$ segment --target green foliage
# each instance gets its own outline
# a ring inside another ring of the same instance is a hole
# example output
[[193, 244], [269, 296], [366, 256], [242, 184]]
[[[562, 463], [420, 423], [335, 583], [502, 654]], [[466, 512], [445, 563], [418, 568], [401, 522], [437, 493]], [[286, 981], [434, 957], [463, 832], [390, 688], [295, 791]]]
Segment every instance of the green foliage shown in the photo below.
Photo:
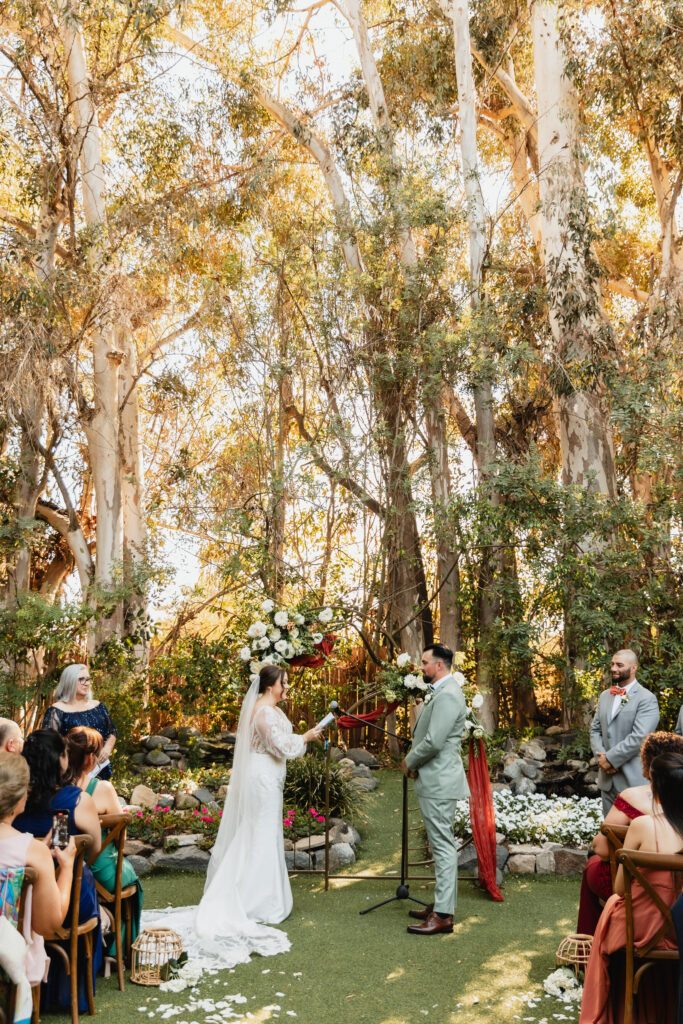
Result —
[[[284, 786], [284, 806], [290, 808], [294, 808], [305, 815], [310, 813], [310, 807], [325, 808], [325, 757], [320, 747], [313, 747], [306, 757], [293, 759], [287, 762], [287, 773]], [[329, 786], [330, 817], [352, 818], [360, 813], [360, 795], [337, 764], [331, 761], [329, 775], [330, 779]]]
[[150, 709], [160, 712], [170, 725], [187, 721], [189, 708], [192, 715], [208, 716], [212, 726], [220, 727], [222, 723], [232, 721], [238, 716], [240, 704], [245, 691], [245, 679], [242, 667], [234, 655], [238, 640], [232, 631], [228, 630], [209, 640], [196, 632], [181, 637], [154, 660], [149, 670], [148, 677]]

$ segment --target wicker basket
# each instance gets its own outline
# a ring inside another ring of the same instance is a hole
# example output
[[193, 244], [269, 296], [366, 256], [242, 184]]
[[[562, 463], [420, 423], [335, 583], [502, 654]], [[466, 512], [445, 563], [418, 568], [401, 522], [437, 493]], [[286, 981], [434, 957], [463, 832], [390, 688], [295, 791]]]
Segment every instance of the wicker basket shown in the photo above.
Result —
[[182, 943], [180, 937], [170, 929], [162, 927], [151, 927], [142, 931], [132, 945], [132, 960], [130, 980], [136, 984], [148, 986], [157, 986], [168, 980], [170, 960], [177, 961], [182, 952]]
[[573, 968], [576, 974], [585, 969], [589, 958], [594, 936], [580, 933], [572, 933], [562, 940], [557, 950], [556, 957], [557, 966], [568, 966]]

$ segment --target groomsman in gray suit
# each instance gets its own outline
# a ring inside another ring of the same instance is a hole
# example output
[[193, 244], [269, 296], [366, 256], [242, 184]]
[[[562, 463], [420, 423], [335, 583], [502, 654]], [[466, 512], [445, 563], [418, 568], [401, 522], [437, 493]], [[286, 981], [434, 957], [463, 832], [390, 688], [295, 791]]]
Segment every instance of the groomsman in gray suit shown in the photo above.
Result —
[[683, 736], [683, 706], [681, 706], [678, 717], [674, 732], [679, 736]]
[[612, 686], [601, 693], [590, 730], [591, 745], [599, 763], [598, 786], [602, 792], [603, 812], [607, 814], [618, 794], [626, 788], [645, 784], [639, 753], [643, 739], [657, 728], [659, 720], [659, 707], [655, 695], [640, 685], [636, 678], [638, 663], [634, 652], [627, 649], [618, 651], [612, 658], [611, 667]]
[[461, 757], [461, 742], [466, 720], [466, 705], [460, 685], [451, 673], [453, 651], [440, 644], [433, 644], [426, 648], [422, 657], [421, 666], [424, 680], [430, 684], [414, 730], [412, 745], [402, 764], [405, 775], [415, 780], [415, 788], [434, 860], [435, 878], [434, 902], [424, 911], [410, 911], [410, 915], [423, 923], [408, 927], [410, 933], [426, 935], [453, 932], [453, 914], [457, 899], [457, 850], [454, 839], [453, 826], [457, 800], [468, 798], [469, 792]]

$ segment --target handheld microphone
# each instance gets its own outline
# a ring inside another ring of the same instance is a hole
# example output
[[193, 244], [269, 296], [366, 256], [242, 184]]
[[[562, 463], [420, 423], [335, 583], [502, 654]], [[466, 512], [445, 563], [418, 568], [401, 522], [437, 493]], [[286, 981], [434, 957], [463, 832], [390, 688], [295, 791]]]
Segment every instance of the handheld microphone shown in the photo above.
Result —
[[334, 700], [329, 703], [329, 711], [336, 717], [340, 717], [341, 713], [338, 702]]

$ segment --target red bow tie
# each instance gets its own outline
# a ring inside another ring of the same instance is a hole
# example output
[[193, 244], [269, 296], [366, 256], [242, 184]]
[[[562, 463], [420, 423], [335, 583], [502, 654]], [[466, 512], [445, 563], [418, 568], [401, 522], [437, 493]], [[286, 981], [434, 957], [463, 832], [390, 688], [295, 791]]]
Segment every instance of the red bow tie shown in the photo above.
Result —
[[621, 687], [615, 686], [610, 686], [610, 695], [618, 695], [623, 696], [627, 693], [626, 689]]

